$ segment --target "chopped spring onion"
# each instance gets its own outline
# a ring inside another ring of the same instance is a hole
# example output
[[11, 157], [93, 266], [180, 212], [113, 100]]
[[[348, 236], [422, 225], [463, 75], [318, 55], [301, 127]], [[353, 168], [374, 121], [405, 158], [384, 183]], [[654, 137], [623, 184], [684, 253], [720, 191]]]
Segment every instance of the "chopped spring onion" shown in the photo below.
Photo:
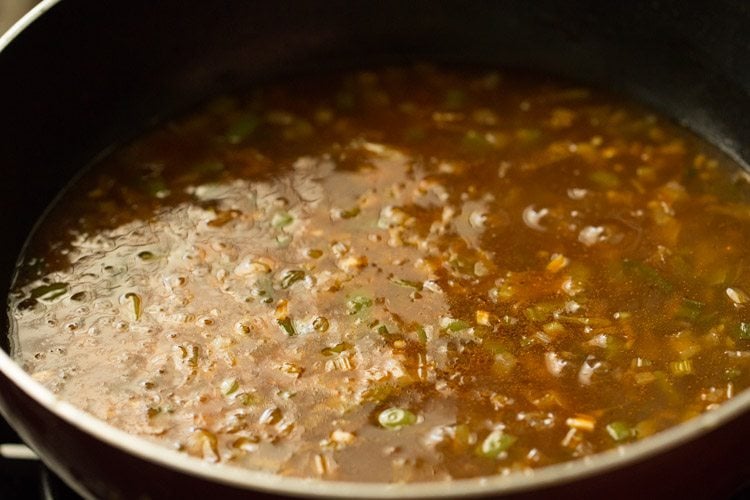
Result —
[[461, 320], [453, 320], [447, 324], [445, 328], [450, 331], [456, 332], [470, 328], [470, 324], [468, 322]]
[[693, 373], [693, 362], [689, 359], [682, 359], [684, 360], [674, 361], [669, 363], [669, 368], [672, 374], [676, 376], [681, 376], [688, 375]]
[[516, 131], [515, 136], [518, 141], [524, 145], [531, 145], [537, 142], [542, 136], [542, 131], [538, 129], [532, 128], [521, 128]]
[[696, 319], [700, 314], [705, 304], [701, 302], [689, 299], [684, 299], [681, 303], [677, 310], [676, 315], [677, 318], [691, 321]]
[[134, 317], [136, 321], [140, 319], [142, 310], [141, 305], [141, 297], [137, 294], [131, 292], [125, 294], [125, 299], [131, 300]]
[[197, 173], [203, 175], [207, 175], [216, 174], [223, 171], [226, 168], [223, 162], [215, 160], [210, 160], [197, 163], [192, 167], [192, 170]]
[[353, 345], [347, 342], [341, 342], [331, 347], [327, 347], [321, 350], [321, 353], [326, 356], [331, 356], [335, 354], [339, 354], [353, 347]]
[[394, 407], [393, 408], [389, 408], [381, 412], [378, 416], [378, 422], [383, 427], [390, 430], [398, 430], [406, 426], [416, 423], [417, 419], [416, 415], [408, 410]]
[[285, 273], [281, 280], [281, 286], [284, 290], [288, 288], [295, 283], [305, 278], [305, 272], [301, 270], [290, 270]]
[[386, 325], [381, 324], [375, 328], [377, 334], [385, 336], [389, 334], [389, 331]]
[[148, 251], [142, 251], [137, 254], [138, 258], [144, 261], [148, 261], [152, 260], [155, 256], [152, 252]]
[[276, 228], [282, 228], [291, 224], [294, 220], [293, 216], [286, 212], [278, 212], [273, 215], [271, 222], [272, 226]]
[[748, 322], [741, 322], [738, 326], [738, 330], [739, 338], [742, 340], [750, 340], [750, 323]]
[[609, 171], [605, 170], [595, 170], [589, 175], [589, 179], [603, 188], [610, 189], [616, 188], [620, 185], [620, 181], [619, 177], [615, 174]]
[[565, 332], [565, 328], [563, 324], [558, 321], [553, 321], [543, 325], [542, 330], [548, 335], [554, 336]]
[[637, 277], [647, 283], [664, 292], [669, 292], [673, 290], [673, 285], [667, 280], [654, 268], [640, 261], [628, 259], [624, 259], [622, 264], [625, 272], [633, 277]]
[[445, 97], [443, 102], [443, 106], [447, 109], [452, 110], [457, 110], [461, 109], [466, 104], [467, 96], [465, 92], [459, 89], [451, 89], [446, 92]]
[[484, 135], [473, 130], [469, 130], [464, 135], [461, 143], [463, 148], [469, 152], [480, 153], [490, 150], [493, 146]]
[[235, 393], [234, 400], [245, 406], [251, 406], [257, 404], [259, 401], [259, 399], [255, 394], [245, 392]]
[[423, 326], [419, 326], [416, 331], [418, 340], [422, 344], [426, 344], [428, 339], [426, 331]]
[[351, 297], [347, 303], [347, 308], [350, 315], [356, 314], [360, 312], [364, 309], [370, 307], [373, 303], [371, 299], [365, 296], [360, 295], [356, 295]]
[[617, 442], [625, 441], [635, 437], [635, 430], [626, 423], [621, 421], [615, 421], [608, 424], [605, 428], [607, 432], [612, 439]]
[[50, 301], [63, 295], [68, 291], [68, 283], [52, 283], [50, 284], [37, 287], [30, 291], [30, 295], [32, 299], [39, 299], [47, 301]]
[[319, 249], [309, 249], [307, 252], [307, 256], [311, 258], [316, 259], [320, 258], [323, 254], [323, 251]]
[[422, 291], [423, 287], [423, 283], [421, 282], [409, 280], [398, 278], [393, 278], [389, 280], [395, 284], [401, 286], [415, 289], [418, 291]]
[[220, 385], [220, 389], [221, 393], [228, 396], [235, 392], [239, 389], [239, 382], [237, 378], [231, 377], [233, 378], [228, 378], [222, 381]]
[[296, 336], [297, 334], [295, 329], [291, 318], [289, 316], [276, 320], [277, 323], [288, 336]]
[[329, 327], [329, 322], [326, 317], [319, 316], [314, 319], [312, 325], [315, 330], [322, 333], [327, 331]]
[[355, 96], [352, 92], [342, 91], [337, 95], [335, 100], [336, 106], [339, 110], [346, 111], [352, 110], [356, 104]]
[[477, 454], [487, 458], [497, 458], [511, 447], [518, 439], [514, 436], [506, 433], [502, 430], [496, 429], [489, 434], [477, 448]]
[[514, 287], [508, 283], [503, 283], [501, 286], [490, 289], [489, 293], [490, 299], [494, 302], [501, 302], [508, 301], [512, 298], [515, 293]]
[[292, 240], [292, 236], [287, 234], [281, 234], [276, 237], [276, 242], [278, 247], [280, 248], [284, 248], [288, 247]]
[[339, 215], [343, 219], [350, 219], [355, 217], [360, 214], [361, 210], [360, 208], [355, 206], [353, 208], [345, 210], [341, 210]]
[[231, 144], [238, 144], [246, 138], [254, 133], [261, 123], [260, 117], [254, 113], [248, 113], [240, 118], [229, 127], [226, 135], [227, 141]]
[[545, 321], [549, 317], [551, 316], [554, 311], [557, 307], [555, 304], [547, 303], [542, 303], [529, 307], [524, 310], [524, 314], [526, 318], [532, 321], [539, 322]]

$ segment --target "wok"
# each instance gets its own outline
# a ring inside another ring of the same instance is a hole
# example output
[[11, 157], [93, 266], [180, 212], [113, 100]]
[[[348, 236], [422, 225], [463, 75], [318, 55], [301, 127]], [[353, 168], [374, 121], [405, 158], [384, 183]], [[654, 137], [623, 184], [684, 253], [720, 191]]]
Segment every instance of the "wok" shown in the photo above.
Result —
[[[0, 260], [0, 286], [7, 292], [22, 245], [45, 209], [76, 173], [118, 143], [215, 93], [285, 74], [348, 66], [427, 60], [532, 68], [620, 91], [656, 108], [698, 132], [741, 162], [750, 159], [750, 4], [740, 1], [689, 2], [666, 0], [644, 2], [552, 1], [447, 2], [382, 0], [378, 2], [292, 0], [200, 2], [135, 0], [103, 2], [99, 0], [45, 0], [0, 39], [0, 167], [0, 208], [5, 215]], [[24, 373], [8, 356], [13, 340], [3, 332], [0, 356], [0, 411], [52, 470], [86, 497], [108, 498], [239, 497], [263, 494], [333, 497], [444, 497], [498, 495], [527, 497], [726, 497], [750, 478], [750, 391], [742, 392], [722, 407], [648, 439], [610, 452], [524, 474], [440, 483], [399, 485], [340, 483], [288, 478], [203, 462], [125, 434], [59, 400]]]

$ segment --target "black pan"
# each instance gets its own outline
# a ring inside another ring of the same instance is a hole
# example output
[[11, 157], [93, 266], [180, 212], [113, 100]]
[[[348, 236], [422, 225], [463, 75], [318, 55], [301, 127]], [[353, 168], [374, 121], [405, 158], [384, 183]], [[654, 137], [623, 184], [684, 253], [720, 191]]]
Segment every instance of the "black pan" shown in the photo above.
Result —
[[[671, 0], [624, 2], [536, 0], [483, 2], [382, 0], [378, 2], [290, 0], [252, 1], [46, 0], [0, 40], [0, 205], [4, 217], [0, 265], [0, 284], [7, 292], [19, 253], [36, 220], [75, 173], [112, 147], [159, 121], [215, 93], [285, 74], [388, 62], [429, 60], [530, 68], [613, 89], [636, 98], [692, 128], [746, 165], [750, 157], [750, 3], [739, 1], [690, 2]], [[744, 391], [722, 407], [646, 440], [604, 454], [519, 475], [428, 484], [392, 485], [341, 483], [294, 479], [204, 463], [124, 434], [58, 400], [29, 377], [8, 356], [12, 338], [0, 334], [0, 408], [8, 420], [54, 471], [84, 496], [101, 498], [242, 497], [258, 493], [331, 497], [448, 497], [486, 495], [518, 495], [523, 497], [598, 498], [664, 497], [725, 498], [750, 478], [750, 392]]]

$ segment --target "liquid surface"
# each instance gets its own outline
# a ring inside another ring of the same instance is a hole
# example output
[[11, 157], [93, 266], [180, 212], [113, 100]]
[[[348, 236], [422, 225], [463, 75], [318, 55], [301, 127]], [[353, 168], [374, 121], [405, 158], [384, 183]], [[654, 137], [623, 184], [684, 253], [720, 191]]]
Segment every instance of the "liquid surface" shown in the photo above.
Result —
[[296, 80], [217, 100], [193, 114], [166, 124], [109, 157], [79, 181], [47, 218], [24, 256], [9, 307], [16, 326], [15, 356], [33, 376], [63, 398], [117, 427], [205, 459], [298, 476], [381, 482], [441, 480], [505, 473], [574, 459], [642, 439], [719, 405], [750, 385], [750, 260], [750, 190], [748, 174], [696, 137], [644, 109], [600, 92], [530, 76], [416, 66]]

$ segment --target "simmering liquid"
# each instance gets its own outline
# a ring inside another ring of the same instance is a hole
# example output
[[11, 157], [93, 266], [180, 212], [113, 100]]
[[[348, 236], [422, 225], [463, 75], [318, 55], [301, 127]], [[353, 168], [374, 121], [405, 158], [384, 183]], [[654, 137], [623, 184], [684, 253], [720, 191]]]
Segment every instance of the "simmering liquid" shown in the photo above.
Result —
[[419, 66], [303, 78], [217, 99], [196, 112], [170, 122], [114, 153], [73, 185], [38, 230], [22, 262], [9, 307], [16, 328], [15, 358], [38, 380], [63, 399], [124, 430], [208, 460], [297, 476], [379, 482], [443, 480], [506, 473], [574, 459], [639, 440], [716, 407], [750, 385], [750, 176], [713, 147], [648, 110], [603, 92], [535, 76]]

